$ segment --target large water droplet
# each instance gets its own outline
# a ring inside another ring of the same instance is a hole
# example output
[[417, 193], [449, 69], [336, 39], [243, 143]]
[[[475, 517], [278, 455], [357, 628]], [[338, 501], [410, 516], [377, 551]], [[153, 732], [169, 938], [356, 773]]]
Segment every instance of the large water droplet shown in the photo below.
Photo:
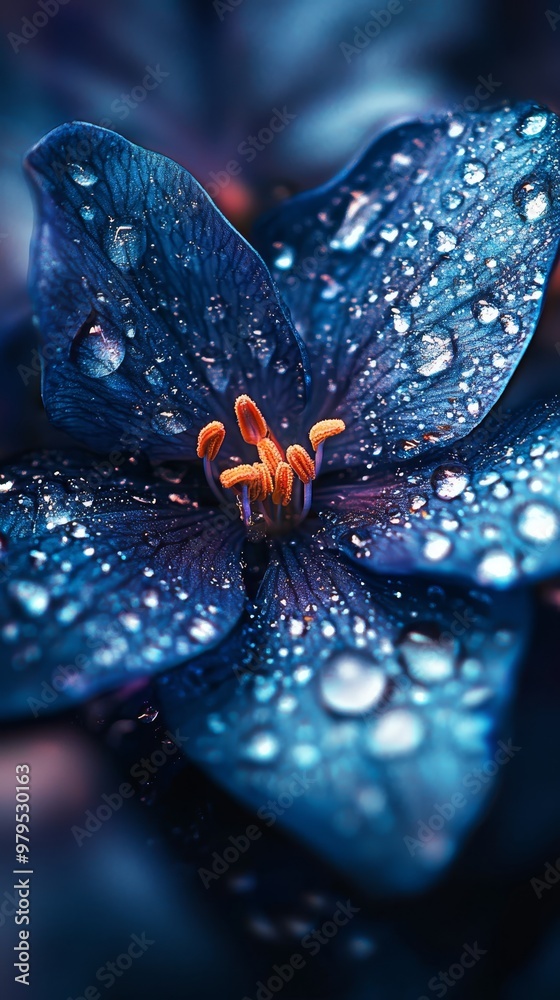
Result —
[[98, 181], [98, 177], [91, 169], [72, 162], [68, 167], [71, 178], [74, 182], [84, 187], [89, 187], [93, 185]]
[[464, 163], [462, 170], [462, 175], [463, 179], [468, 185], [473, 186], [482, 182], [486, 178], [487, 170], [483, 163], [477, 160], [472, 160]]
[[273, 732], [265, 730], [257, 730], [251, 734], [246, 742], [241, 749], [241, 757], [254, 763], [260, 763], [265, 764], [276, 759], [280, 751], [280, 744], [278, 738]]
[[387, 712], [370, 727], [366, 737], [366, 745], [373, 755], [380, 758], [389, 758], [408, 754], [413, 752], [419, 747], [423, 740], [425, 732], [424, 724], [418, 715], [406, 709], [395, 709]]
[[544, 111], [532, 111], [525, 115], [520, 121], [516, 129], [519, 135], [523, 137], [532, 137], [541, 133], [548, 123], [548, 114]]
[[120, 269], [128, 269], [135, 266], [146, 249], [146, 236], [145, 231], [136, 220], [128, 222], [114, 222], [110, 224], [105, 233], [104, 246], [109, 257]]
[[437, 251], [441, 253], [448, 253], [454, 250], [457, 245], [457, 238], [453, 232], [442, 230], [438, 230], [435, 234], [435, 243]]
[[479, 322], [486, 325], [494, 322], [499, 317], [499, 309], [493, 304], [483, 299], [481, 299], [474, 304], [472, 310], [475, 317]]
[[548, 505], [541, 502], [529, 502], [517, 512], [517, 528], [522, 537], [533, 542], [548, 543], [557, 538], [560, 528], [558, 515], [554, 509]]
[[161, 433], [174, 435], [182, 433], [187, 430], [191, 422], [187, 417], [177, 412], [176, 411], [160, 411], [154, 414], [151, 421], [153, 427], [157, 432]]
[[416, 368], [417, 372], [423, 376], [430, 377], [438, 374], [449, 368], [453, 362], [455, 351], [451, 336], [443, 332], [438, 334], [424, 333], [421, 338], [411, 345], [411, 365]]
[[440, 499], [451, 500], [460, 495], [464, 490], [468, 483], [468, 477], [466, 469], [459, 464], [450, 464], [437, 467], [432, 474], [431, 481], [434, 491]]
[[400, 653], [408, 673], [414, 680], [426, 684], [439, 683], [447, 680], [453, 676], [457, 650], [456, 642], [449, 633], [440, 634], [436, 626], [429, 624], [418, 624], [408, 628], [403, 634], [398, 644]]
[[333, 654], [323, 668], [320, 677], [320, 692], [324, 704], [335, 713], [346, 715], [358, 715], [368, 711], [379, 702], [386, 688], [386, 677], [384, 671], [370, 659], [354, 651], [343, 651]]
[[517, 570], [514, 559], [509, 553], [502, 549], [498, 548], [493, 548], [486, 551], [482, 556], [478, 564], [477, 573], [477, 577], [480, 583], [486, 585], [505, 586], [512, 582], [517, 576]]
[[535, 176], [530, 176], [521, 181], [514, 189], [513, 200], [522, 218], [528, 221], [535, 221], [546, 215], [550, 208], [550, 199], [548, 191], [548, 186], [542, 179]]
[[462, 205], [464, 198], [460, 192], [451, 189], [450, 191], [444, 192], [441, 197], [441, 202], [444, 209], [450, 211], [455, 211]]
[[23, 580], [10, 582], [8, 589], [10, 593], [18, 602], [23, 610], [29, 615], [33, 617], [39, 617], [44, 614], [48, 607], [50, 602], [50, 598], [48, 590], [44, 587], [31, 581]]
[[108, 320], [97, 317], [95, 313], [91, 313], [74, 338], [71, 348], [71, 357], [75, 364], [87, 375], [94, 378], [106, 376], [117, 370], [124, 359], [126, 351], [125, 340], [122, 331], [114, 327]]

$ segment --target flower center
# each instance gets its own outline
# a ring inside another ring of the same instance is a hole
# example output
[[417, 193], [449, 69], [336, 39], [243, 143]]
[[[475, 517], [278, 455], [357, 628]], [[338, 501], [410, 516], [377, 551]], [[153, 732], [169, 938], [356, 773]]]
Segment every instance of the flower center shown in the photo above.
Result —
[[[232, 491], [237, 501], [241, 516], [247, 528], [252, 525], [256, 513], [272, 530], [282, 530], [289, 522], [293, 527], [304, 520], [310, 510], [312, 498], [312, 483], [319, 473], [322, 461], [325, 440], [346, 430], [344, 422], [339, 419], [327, 419], [315, 423], [309, 431], [309, 438], [314, 454], [314, 459], [303, 446], [297, 443], [289, 446], [285, 453], [255, 402], [248, 395], [241, 395], [235, 400], [234, 408], [241, 436], [246, 443], [256, 448], [259, 460], [251, 464], [240, 464], [224, 470], [218, 477], [223, 490]], [[197, 455], [203, 460], [205, 473], [210, 488], [219, 501], [223, 500], [213, 464], [225, 439], [226, 433], [224, 425], [218, 421], [212, 421], [203, 427], [198, 436]]]

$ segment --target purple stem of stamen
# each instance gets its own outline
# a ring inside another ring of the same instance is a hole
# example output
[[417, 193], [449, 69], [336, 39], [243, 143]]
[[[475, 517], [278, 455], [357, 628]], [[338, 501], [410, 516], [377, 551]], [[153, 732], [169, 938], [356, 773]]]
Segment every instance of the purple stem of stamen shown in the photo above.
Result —
[[244, 484], [241, 491], [241, 501], [243, 521], [246, 527], [250, 526], [251, 516], [251, 510], [249, 498], [249, 491], [248, 486]]
[[205, 456], [203, 460], [204, 473], [208, 484], [214, 495], [221, 504], [223, 501], [224, 497], [215, 481], [212, 465], [208, 458]]
[[304, 484], [304, 501], [303, 506], [300, 517], [300, 522], [304, 520], [308, 514], [311, 506], [312, 496], [312, 481]]
[[323, 441], [318, 444], [315, 456], [315, 473], [318, 477], [320, 470], [321, 466], [323, 457], [324, 441]]

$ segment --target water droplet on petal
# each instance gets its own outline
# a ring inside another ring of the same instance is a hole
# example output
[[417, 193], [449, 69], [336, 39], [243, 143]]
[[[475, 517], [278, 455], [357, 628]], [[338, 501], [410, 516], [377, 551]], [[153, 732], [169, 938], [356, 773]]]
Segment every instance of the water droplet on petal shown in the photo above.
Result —
[[468, 477], [466, 469], [462, 466], [458, 464], [451, 464], [437, 467], [432, 474], [431, 481], [434, 491], [440, 499], [451, 500], [460, 495], [464, 490], [468, 483]]
[[450, 191], [444, 192], [441, 197], [441, 202], [444, 209], [450, 211], [454, 211], [460, 207], [464, 200], [464, 196], [459, 192], [451, 189]]
[[74, 182], [84, 187], [89, 187], [95, 184], [98, 180], [97, 175], [90, 169], [75, 163], [71, 163], [68, 168], [71, 177]]
[[546, 215], [550, 208], [550, 199], [547, 186], [541, 179], [533, 176], [526, 178], [515, 187], [513, 195], [513, 200], [522, 218], [530, 222], [535, 221]]
[[371, 725], [366, 736], [366, 745], [370, 752], [378, 758], [389, 758], [409, 754], [418, 749], [424, 739], [425, 728], [420, 716], [406, 709], [395, 709], [386, 712], [383, 716]]
[[440, 230], [435, 233], [435, 243], [437, 251], [441, 253], [448, 253], [454, 250], [457, 245], [457, 238], [454, 233], [444, 230]]
[[29, 615], [33, 617], [39, 617], [44, 614], [48, 607], [50, 602], [50, 598], [48, 590], [44, 587], [31, 581], [23, 580], [10, 582], [8, 589], [12, 597], [16, 599], [24, 611]]
[[422, 551], [424, 557], [432, 562], [438, 562], [447, 557], [450, 553], [452, 549], [452, 542], [447, 536], [439, 532], [433, 531], [428, 531]]
[[525, 137], [532, 137], [541, 133], [548, 123], [548, 116], [546, 112], [542, 111], [532, 111], [525, 115], [520, 121], [516, 129], [519, 135]]
[[521, 324], [518, 318], [510, 314], [506, 314], [500, 317], [500, 323], [505, 333], [509, 335], [514, 335], [520, 332]]
[[493, 548], [486, 551], [482, 556], [478, 564], [477, 573], [477, 577], [480, 583], [486, 585], [506, 586], [514, 580], [517, 576], [517, 570], [514, 559], [509, 553], [502, 549], [498, 548]]
[[463, 179], [468, 185], [473, 186], [478, 184], [485, 179], [487, 172], [486, 166], [481, 162], [477, 160], [472, 160], [464, 163], [462, 170], [462, 175]]
[[97, 378], [106, 376], [117, 370], [124, 359], [126, 351], [125, 342], [122, 331], [115, 328], [108, 320], [98, 318], [93, 312], [78, 331], [72, 343], [71, 350], [71, 357], [80, 370], [90, 377]]
[[475, 317], [481, 324], [489, 324], [495, 321], [499, 315], [499, 309], [493, 304], [485, 300], [480, 300], [474, 304], [472, 310]]
[[451, 336], [443, 332], [439, 334], [423, 334], [419, 341], [411, 345], [411, 363], [422, 376], [430, 377], [438, 374], [449, 368], [453, 362], [455, 351]]
[[251, 734], [241, 750], [241, 757], [254, 763], [259, 763], [266, 764], [276, 759], [280, 751], [280, 744], [278, 738], [273, 732], [264, 730], [257, 730]]
[[173, 435], [182, 433], [187, 430], [191, 422], [187, 417], [177, 412], [167, 411], [160, 411], [153, 415], [151, 422], [154, 429], [160, 433]]
[[529, 541], [545, 543], [550, 542], [557, 538], [560, 527], [557, 512], [551, 507], [541, 502], [530, 502], [517, 511], [517, 528], [521, 536]]
[[457, 647], [456, 641], [447, 633], [440, 634], [435, 626], [419, 624], [409, 627], [405, 632], [397, 645], [408, 673], [416, 681], [426, 684], [438, 683], [448, 680], [453, 676], [456, 659]]
[[146, 249], [146, 236], [145, 231], [138, 222], [132, 221], [130, 222], [111, 223], [106, 231], [104, 243], [105, 249], [112, 262], [122, 269], [128, 269], [135, 266]]
[[287, 270], [291, 268], [294, 262], [294, 250], [289, 246], [281, 244], [274, 244], [274, 248], [277, 250], [277, 254], [273, 262], [274, 267], [281, 270]]
[[379, 234], [381, 238], [387, 242], [391, 243], [395, 241], [399, 234], [399, 228], [395, 225], [391, 223], [385, 223], [381, 228]]
[[365, 656], [353, 651], [342, 651], [333, 654], [322, 669], [320, 677], [320, 691], [323, 703], [334, 712], [345, 715], [358, 715], [368, 711], [379, 702], [386, 688], [386, 676], [381, 667]]

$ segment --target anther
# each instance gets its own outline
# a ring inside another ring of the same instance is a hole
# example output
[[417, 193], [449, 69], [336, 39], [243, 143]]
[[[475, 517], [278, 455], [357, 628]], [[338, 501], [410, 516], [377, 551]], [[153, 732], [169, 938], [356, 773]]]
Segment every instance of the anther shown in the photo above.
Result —
[[267, 424], [262, 414], [257, 406], [251, 398], [247, 395], [243, 394], [236, 399], [234, 406], [236, 416], [241, 434], [245, 442], [256, 446], [267, 435]]
[[329, 437], [337, 435], [343, 432], [346, 428], [344, 421], [340, 419], [326, 419], [318, 422], [313, 425], [309, 432], [309, 438], [313, 449], [316, 451], [320, 444]]
[[294, 476], [293, 470], [287, 462], [281, 461], [277, 467], [275, 474], [274, 487], [272, 498], [273, 503], [277, 505], [287, 506], [290, 502], [292, 495]]
[[223, 487], [227, 489], [242, 486], [250, 485], [256, 480], [257, 474], [252, 465], [243, 464], [223, 471], [220, 475], [220, 481]]
[[273, 482], [269, 471], [265, 464], [261, 463], [254, 463], [252, 467], [256, 475], [254, 480], [249, 485], [249, 499], [252, 501], [263, 501], [273, 491]]
[[260, 460], [267, 468], [273, 478], [279, 465], [283, 459], [282, 454], [276, 444], [269, 438], [264, 438], [258, 443], [257, 447]]
[[286, 456], [289, 464], [301, 481], [305, 484], [309, 484], [315, 477], [315, 464], [305, 449], [299, 444], [288, 446]]
[[220, 421], [212, 421], [202, 428], [198, 436], [197, 449], [197, 456], [202, 459], [208, 459], [211, 463], [216, 458], [219, 452], [225, 438], [225, 427]]

